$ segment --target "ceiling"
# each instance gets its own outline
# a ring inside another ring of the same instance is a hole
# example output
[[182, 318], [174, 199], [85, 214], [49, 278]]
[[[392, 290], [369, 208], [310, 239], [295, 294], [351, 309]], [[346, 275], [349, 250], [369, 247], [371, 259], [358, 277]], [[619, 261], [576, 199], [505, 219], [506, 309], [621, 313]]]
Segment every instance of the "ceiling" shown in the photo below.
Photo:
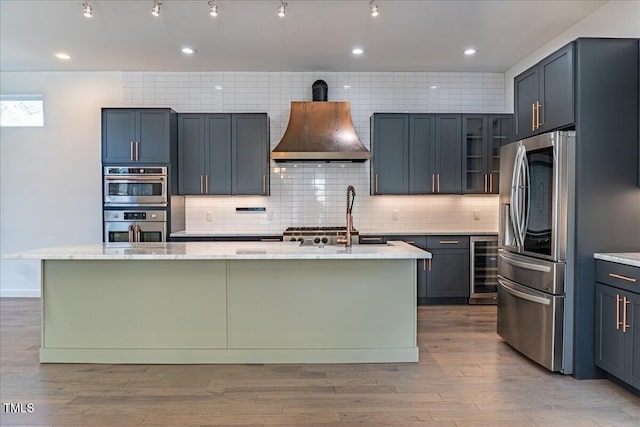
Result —
[[[281, 0], [217, 0], [219, 15], [214, 18], [209, 15], [207, 0], [163, 0], [160, 17], [151, 16], [152, 0], [92, 0], [93, 17], [89, 19], [82, 15], [82, 0], [44, 1], [0, 0], [0, 69], [4, 71], [40, 70], [213, 71], [462, 71], [503, 72], [603, 5], [607, 1], [581, 0], [487, 1], [374, 0], [381, 10], [376, 19], [369, 15], [369, 0], [288, 0], [286, 18], [276, 16]], [[179, 50], [187, 45], [197, 49], [196, 55], [186, 56]], [[53, 56], [58, 51], [67, 52], [73, 58], [64, 62]], [[477, 54], [467, 58], [462, 52], [469, 47], [477, 48]], [[350, 53], [354, 47], [362, 47], [364, 54], [357, 57]]]

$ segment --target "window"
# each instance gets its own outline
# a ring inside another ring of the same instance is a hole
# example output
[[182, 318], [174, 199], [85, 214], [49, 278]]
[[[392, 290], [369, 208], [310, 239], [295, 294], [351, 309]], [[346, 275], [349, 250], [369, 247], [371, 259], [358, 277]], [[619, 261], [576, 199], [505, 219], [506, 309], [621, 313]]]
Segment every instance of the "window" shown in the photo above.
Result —
[[42, 95], [0, 95], [0, 127], [40, 127], [44, 126], [44, 122], [43, 99]]

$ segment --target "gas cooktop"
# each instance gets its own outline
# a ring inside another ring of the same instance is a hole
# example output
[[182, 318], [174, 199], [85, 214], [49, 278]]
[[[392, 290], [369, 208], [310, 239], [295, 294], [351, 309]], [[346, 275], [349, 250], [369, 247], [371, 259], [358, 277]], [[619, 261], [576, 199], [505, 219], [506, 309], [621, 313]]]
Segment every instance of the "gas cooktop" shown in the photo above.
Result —
[[[311, 243], [318, 245], [325, 244], [337, 244], [337, 237], [346, 235], [346, 227], [342, 226], [323, 227], [317, 226], [313, 226], [311, 227], [288, 227], [283, 233], [283, 241], [298, 241], [304, 244]], [[358, 244], [358, 230], [352, 230], [352, 244]]]

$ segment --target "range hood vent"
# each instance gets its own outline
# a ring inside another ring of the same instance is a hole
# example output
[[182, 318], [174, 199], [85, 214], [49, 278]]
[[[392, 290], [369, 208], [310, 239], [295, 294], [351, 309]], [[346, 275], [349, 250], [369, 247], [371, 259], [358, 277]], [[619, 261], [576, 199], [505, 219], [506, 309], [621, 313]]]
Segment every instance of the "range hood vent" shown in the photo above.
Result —
[[352, 121], [349, 102], [335, 102], [314, 101], [310, 102], [291, 102], [291, 111], [288, 126], [281, 140], [271, 154], [271, 158], [277, 162], [294, 161], [339, 161], [362, 162], [371, 158], [371, 153], [360, 141], [354, 128]]

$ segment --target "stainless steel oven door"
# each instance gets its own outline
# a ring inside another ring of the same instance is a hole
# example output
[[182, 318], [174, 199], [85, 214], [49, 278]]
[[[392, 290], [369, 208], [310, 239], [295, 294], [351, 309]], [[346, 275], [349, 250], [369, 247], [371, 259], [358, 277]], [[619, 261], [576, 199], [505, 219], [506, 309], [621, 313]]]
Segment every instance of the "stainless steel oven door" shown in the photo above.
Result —
[[167, 206], [167, 177], [164, 175], [154, 175], [150, 176], [105, 176], [104, 181], [104, 202], [105, 206]]
[[114, 242], [166, 242], [166, 222], [150, 222], [120, 221], [118, 222], [104, 222], [104, 234], [105, 242], [113, 243]]
[[563, 340], [564, 296], [551, 295], [531, 289], [499, 276], [498, 285], [497, 333], [510, 345], [523, 354], [551, 371], [563, 371]]

